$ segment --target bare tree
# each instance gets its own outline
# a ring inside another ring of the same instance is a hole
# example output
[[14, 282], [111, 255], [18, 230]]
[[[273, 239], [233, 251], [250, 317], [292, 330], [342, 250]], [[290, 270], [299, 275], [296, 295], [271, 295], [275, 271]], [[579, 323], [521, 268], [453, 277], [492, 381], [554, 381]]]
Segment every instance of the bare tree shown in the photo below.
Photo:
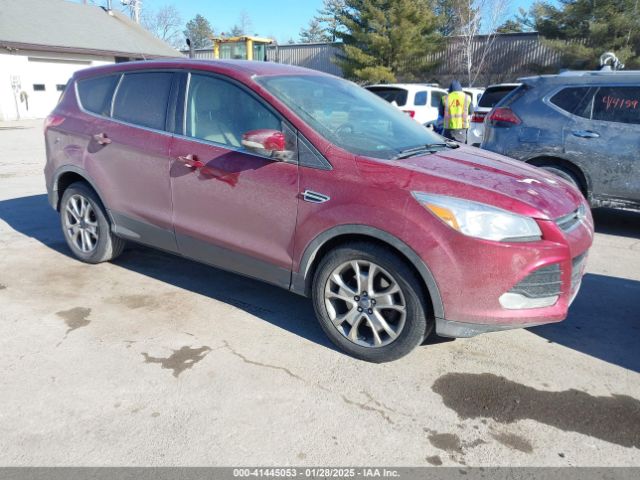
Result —
[[[467, 78], [467, 86], [472, 86], [485, 68], [487, 59], [496, 37], [496, 31], [506, 18], [511, 5], [511, 0], [457, 0], [455, 10], [460, 22], [460, 40], [462, 44], [463, 56]], [[477, 38], [478, 34], [486, 36], [486, 41], [480, 42]]]
[[185, 38], [181, 31], [183, 24], [182, 18], [174, 5], [166, 5], [155, 11], [151, 11], [145, 10], [142, 15], [141, 24], [145, 28], [158, 38], [168, 43], [176, 48], [180, 48], [184, 46], [185, 42]]
[[253, 28], [252, 21], [247, 11], [246, 10], [242, 10], [239, 17], [238, 21], [238, 25], [243, 35], [252, 35], [251, 31]]

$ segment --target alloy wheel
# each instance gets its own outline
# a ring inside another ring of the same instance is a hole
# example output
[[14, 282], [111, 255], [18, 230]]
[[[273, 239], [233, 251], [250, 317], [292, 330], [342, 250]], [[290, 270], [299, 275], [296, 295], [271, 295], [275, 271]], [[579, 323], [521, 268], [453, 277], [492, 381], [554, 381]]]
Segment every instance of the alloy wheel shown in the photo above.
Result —
[[353, 260], [342, 264], [332, 271], [325, 285], [324, 302], [330, 319], [336, 329], [351, 342], [364, 347], [377, 348], [385, 346], [397, 339], [405, 326], [407, 311], [406, 301], [398, 282], [389, 272], [373, 262], [362, 260]]
[[94, 208], [87, 198], [78, 194], [70, 196], [65, 206], [64, 213], [64, 217], [65, 233], [72, 244], [84, 253], [92, 253], [98, 245], [99, 235], [98, 220]]

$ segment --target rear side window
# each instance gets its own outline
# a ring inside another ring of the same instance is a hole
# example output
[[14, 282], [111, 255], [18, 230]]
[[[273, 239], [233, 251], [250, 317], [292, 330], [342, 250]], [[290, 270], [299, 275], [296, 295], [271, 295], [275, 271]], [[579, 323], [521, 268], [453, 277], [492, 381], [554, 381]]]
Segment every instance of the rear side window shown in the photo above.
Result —
[[599, 88], [594, 97], [592, 119], [613, 122], [632, 124], [640, 124], [640, 87], [603, 87]]
[[402, 106], [406, 105], [408, 93], [407, 90], [402, 89], [398, 88], [378, 87], [370, 87], [368, 90], [382, 98], [390, 103], [395, 102], [397, 106]]
[[414, 105], [417, 106], [426, 106], [428, 93], [427, 91], [420, 91], [415, 94]]
[[432, 91], [431, 96], [431, 106], [437, 108], [441, 105], [442, 101], [442, 97], [443, 98], [445, 94], [442, 92]]
[[550, 102], [568, 113], [575, 113], [576, 115], [589, 117], [590, 110], [584, 108], [585, 102], [588, 96], [590, 89], [589, 87], [572, 87], [570, 88], [565, 88], [555, 94], [550, 100]]
[[110, 114], [111, 100], [112, 96], [120, 75], [112, 75], [102, 77], [90, 78], [78, 81], [78, 93], [81, 105], [87, 111], [101, 115], [107, 116]]
[[486, 89], [479, 100], [478, 107], [492, 108], [501, 100], [508, 94], [518, 87], [515, 86], [504, 86], [500, 87], [491, 87]]
[[113, 118], [145, 127], [161, 130], [165, 129], [168, 101], [174, 73], [165, 72], [126, 73], [118, 88], [114, 102]]

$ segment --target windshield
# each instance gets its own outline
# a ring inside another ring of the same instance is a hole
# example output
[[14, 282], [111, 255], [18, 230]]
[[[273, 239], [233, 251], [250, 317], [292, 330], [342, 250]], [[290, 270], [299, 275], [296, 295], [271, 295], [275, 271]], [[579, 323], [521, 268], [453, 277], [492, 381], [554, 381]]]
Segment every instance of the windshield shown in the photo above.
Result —
[[441, 144], [445, 141], [442, 137], [428, 130], [406, 114], [377, 96], [351, 82], [334, 77], [315, 75], [257, 77], [256, 81], [285, 104], [315, 130], [336, 145], [352, 153], [383, 159], [398, 158], [398, 154], [411, 148], [434, 144]]

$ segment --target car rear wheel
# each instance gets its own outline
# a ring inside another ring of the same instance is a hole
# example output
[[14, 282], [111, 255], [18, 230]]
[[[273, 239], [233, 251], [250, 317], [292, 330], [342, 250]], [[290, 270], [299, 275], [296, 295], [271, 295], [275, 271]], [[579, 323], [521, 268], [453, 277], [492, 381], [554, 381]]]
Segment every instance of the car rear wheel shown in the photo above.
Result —
[[84, 262], [91, 263], [98, 263], [114, 259], [124, 250], [125, 241], [114, 235], [111, 231], [109, 221], [105, 210], [95, 192], [86, 184], [82, 182], [75, 182], [64, 191], [60, 206], [60, 220], [65, 239], [74, 256]]
[[378, 245], [365, 243], [351, 243], [333, 250], [324, 257], [317, 269], [312, 290], [314, 307], [322, 328], [335, 345], [355, 358], [378, 363], [394, 360], [407, 354], [423, 341], [427, 328], [427, 315], [420, 283], [413, 272], [401, 258]]

